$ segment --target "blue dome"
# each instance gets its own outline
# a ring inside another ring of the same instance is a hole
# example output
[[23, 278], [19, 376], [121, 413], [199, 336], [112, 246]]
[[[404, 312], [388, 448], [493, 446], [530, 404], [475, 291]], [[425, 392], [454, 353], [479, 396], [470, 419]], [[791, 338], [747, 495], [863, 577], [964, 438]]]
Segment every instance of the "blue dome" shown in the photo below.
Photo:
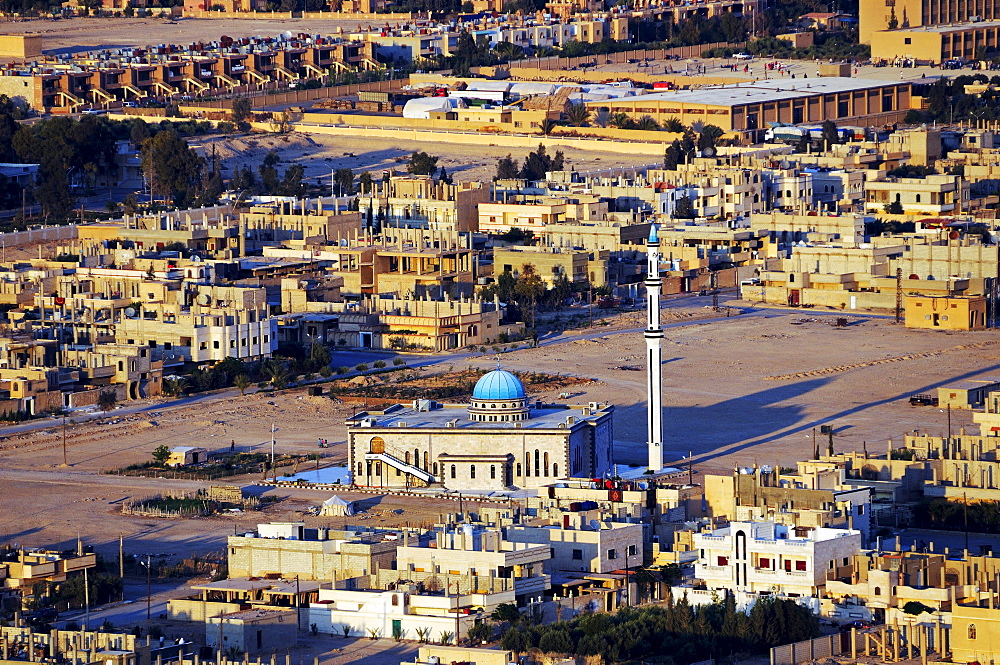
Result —
[[506, 400], [525, 399], [524, 387], [518, 378], [508, 371], [498, 369], [489, 372], [479, 379], [473, 391], [473, 399], [480, 400]]

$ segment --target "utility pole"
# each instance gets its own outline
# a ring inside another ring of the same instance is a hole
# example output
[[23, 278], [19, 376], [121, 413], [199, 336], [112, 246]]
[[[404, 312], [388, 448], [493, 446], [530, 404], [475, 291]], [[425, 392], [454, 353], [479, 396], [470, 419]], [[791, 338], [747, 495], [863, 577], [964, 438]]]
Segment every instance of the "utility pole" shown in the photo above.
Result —
[[62, 419], [62, 440], [63, 460], [62, 467], [68, 467], [67, 454], [66, 427], [67, 424], [66, 419], [66, 414], [63, 410]]
[[272, 473], [275, 483], [277, 478], [276, 474], [275, 455], [275, 426], [272, 422], [271, 433], [271, 461]]
[[147, 554], [146, 568], [147, 570], [147, 621], [149, 621], [151, 617], [151, 557]]
[[967, 553], [969, 549], [969, 539], [968, 516], [968, 508], [967, 493], [963, 491], [963, 518], [965, 537], [965, 549]]
[[124, 571], [123, 548], [123, 536], [120, 532], [119, 541], [119, 575], [122, 585], [122, 601], [124, 601], [125, 592], [124, 587]]
[[897, 266], [896, 275], [896, 292], [895, 315], [895, 323], [897, 324], [901, 323], [902, 319], [902, 268]]
[[952, 436], [952, 430], [951, 409], [950, 402], [947, 406], [947, 423], [949, 444], [950, 444], [950, 440]]
[[89, 630], [90, 626], [89, 622], [90, 614], [89, 579], [88, 572], [89, 568], [84, 568], [84, 581], [85, 603], [85, 629]]

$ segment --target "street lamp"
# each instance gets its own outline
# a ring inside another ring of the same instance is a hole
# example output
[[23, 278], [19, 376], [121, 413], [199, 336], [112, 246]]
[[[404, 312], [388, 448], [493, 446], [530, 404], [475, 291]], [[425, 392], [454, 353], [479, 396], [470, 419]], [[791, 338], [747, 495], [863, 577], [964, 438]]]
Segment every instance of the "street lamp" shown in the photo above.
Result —
[[145, 567], [147, 571], [147, 621], [151, 620], [151, 555], [147, 554], [147, 558], [145, 564], [140, 559], [139, 563]]

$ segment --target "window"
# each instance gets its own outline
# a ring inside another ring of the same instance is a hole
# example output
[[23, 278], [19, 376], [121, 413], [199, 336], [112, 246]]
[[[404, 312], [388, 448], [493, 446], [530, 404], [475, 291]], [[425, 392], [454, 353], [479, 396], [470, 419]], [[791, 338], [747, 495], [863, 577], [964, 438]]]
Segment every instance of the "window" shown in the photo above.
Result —
[[795, 570], [798, 571], [806, 571], [806, 561], [802, 560], [795, 562]]
[[771, 569], [771, 559], [762, 557], [758, 561], [758, 568], [767, 569]]
[[627, 555], [630, 556], [635, 556], [637, 553], [637, 546], [633, 544], [634, 545], [628, 545], [627, 548]]
[[549, 456], [548, 452], [545, 452], [543, 457], [544, 461], [543, 471], [543, 475], [547, 477], [549, 473]]
[[215, 349], [219, 349], [220, 347], [220, 343], [218, 340], [214, 340], [216, 341], [213, 341], [213, 348]]
[[573, 549], [572, 552], [572, 559], [575, 560], [582, 560], [583, 558], [583, 551], [580, 549]]
[[876, 586], [874, 590], [874, 595], [879, 596], [881, 595], [881, 588], [877, 586]]
[[912, 41], [913, 40], [909, 37], [905, 37], [904, 40], [904, 44], [906, 45], [910, 45]]
[[496, 479], [496, 466], [491, 464], [490, 469], [490, 478], [492, 479]]
[[476, 476], [476, 468], [474, 464], [470, 466], [470, 478], [475, 480]]
[[457, 474], [456, 473], [456, 465], [452, 464], [450, 468], [450, 476], [452, 479], [456, 478]]
[[723, 556], [718, 556], [717, 559], [717, 566], [728, 566], [729, 562], [729, 557]]
[[968, 629], [968, 640], [976, 640], [977, 637], [976, 632], [976, 628], [974, 624], [969, 624]]
[[519, 477], [523, 476], [522, 475], [522, 465], [519, 461], [516, 466], [516, 475]]
[[554, 463], [553, 464], [553, 468], [552, 473], [553, 477], [558, 477], [558, 464]]
[[608, 560], [612, 560], [617, 559], [618, 554], [616, 549], [611, 549], [607, 550], [607, 558]]
[[370, 442], [369, 452], [373, 454], [383, 454], [385, 451], [385, 444], [384, 440], [380, 437], [376, 436], [371, 439]]

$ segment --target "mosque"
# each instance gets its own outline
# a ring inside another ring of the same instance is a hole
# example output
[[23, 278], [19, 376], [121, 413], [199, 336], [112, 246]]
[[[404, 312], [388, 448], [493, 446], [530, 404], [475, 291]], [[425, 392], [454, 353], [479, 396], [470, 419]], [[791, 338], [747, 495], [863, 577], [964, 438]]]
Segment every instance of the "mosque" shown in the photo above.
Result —
[[389, 489], [427, 486], [462, 491], [506, 491], [543, 486], [565, 477], [600, 477], [611, 468], [613, 405], [600, 403], [574, 406], [530, 400], [519, 378], [504, 369], [498, 367], [478, 379], [469, 405], [446, 405], [428, 400], [417, 400], [410, 406], [396, 404], [379, 411], [365, 411], [347, 421], [349, 461], [354, 485]]

